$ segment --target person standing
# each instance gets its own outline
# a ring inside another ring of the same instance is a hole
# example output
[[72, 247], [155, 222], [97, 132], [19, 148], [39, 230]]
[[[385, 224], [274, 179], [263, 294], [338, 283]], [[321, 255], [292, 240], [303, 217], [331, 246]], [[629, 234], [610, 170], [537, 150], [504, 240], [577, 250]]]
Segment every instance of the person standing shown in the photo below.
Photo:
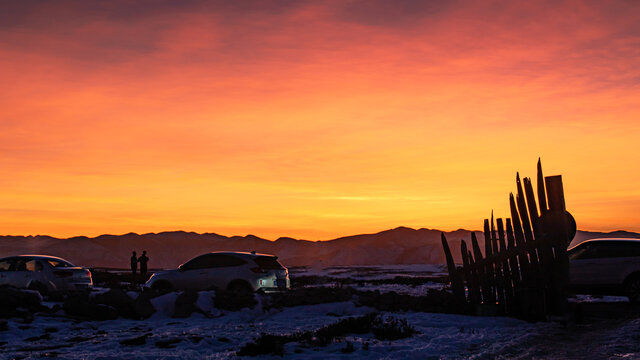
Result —
[[136, 255], [137, 255], [135, 251], [133, 251], [131, 256], [130, 261], [131, 270], [133, 275], [136, 275], [138, 259]]
[[139, 258], [138, 261], [140, 264], [140, 274], [144, 276], [148, 275], [147, 274], [147, 263], [149, 260], [149, 259], [146, 255], [146, 250], [144, 250], [142, 254]]

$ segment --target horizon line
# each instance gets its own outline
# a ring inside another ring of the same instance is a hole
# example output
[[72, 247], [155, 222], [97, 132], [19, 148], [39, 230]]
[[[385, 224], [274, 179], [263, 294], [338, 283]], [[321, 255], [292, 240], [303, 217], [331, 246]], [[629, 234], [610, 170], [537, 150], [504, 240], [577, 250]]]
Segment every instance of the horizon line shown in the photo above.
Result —
[[[82, 238], [93, 239], [105, 236], [114, 236], [118, 237], [128, 235], [135, 235], [139, 236], [152, 235], [158, 235], [168, 233], [192, 233], [198, 235], [213, 235], [222, 236], [227, 238], [238, 237], [246, 238], [247, 237], [255, 237], [269, 241], [276, 241], [280, 239], [291, 239], [299, 241], [308, 241], [315, 242], [330, 241], [348, 237], [363, 235], [373, 235], [388, 231], [404, 228], [416, 231], [422, 230], [439, 231], [437, 232], [450, 233], [459, 231], [478, 232], [483, 233], [483, 230], [471, 230], [460, 228], [453, 230], [447, 231], [434, 228], [414, 228], [406, 226], [397, 226], [397, 227], [385, 229], [380, 231], [346, 235], [339, 236], [331, 239], [315, 240], [299, 238], [295, 238], [290, 236], [281, 236], [276, 239], [271, 239], [250, 233], [245, 235], [224, 235], [213, 232], [204, 232], [200, 233], [195, 231], [181, 230], [167, 230], [156, 232], [138, 233], [133, 231], [121, 234], [104, 233], [96, 236], [80, 235], [65, 237], [59, 237], [45, 234], [27, 235], [0, 235], [0, 237], [22, 237], [26, 238], [33, 237], [48, 237], [56, 239], [65, 240], [76, 238]], [[577, 231], [596, 233], [595, 232], [608, 234], [618, 232], [624, 232], [638, 234], [640, 233], [632, 231], [620, 229], [607, 231], [587, 230], [578, 229]]]

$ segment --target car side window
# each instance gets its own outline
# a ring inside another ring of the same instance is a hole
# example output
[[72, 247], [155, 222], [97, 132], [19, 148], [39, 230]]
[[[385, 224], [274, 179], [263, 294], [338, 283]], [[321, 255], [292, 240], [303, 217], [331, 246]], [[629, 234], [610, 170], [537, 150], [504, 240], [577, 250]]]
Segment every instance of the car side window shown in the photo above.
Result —
[[43, 265], [40, 261], [34, 259], [30, 260], [24, 261], [24, 270], [21, 271], [38, 272], [39, 272], [43, 270]]
[[575, 260], [588, 259], [590, 255], [592, 246], [588, 245], [582, 245], [574, 250], [569, 256], [570, 260]]
[[633, 243], [631, 244], [623, 244], [621, 250], [620, 248], [621, 257], [635, 257], [640, 256], [640, 244]]
[[73, 267], [75, 266], [69, 263], [57, 260], [47, 260], [47, 261], [51, 266], [56, 268], [61, 267]]
[[235, 256], [222, 254], [218, 254], [220, 255], [216, 255], [211, 265], [213, 265], [210, 267], [229, 267], [240, 266], [246, 264], [247, 262]]
[[5, 271], [10, 271], [11, 263], [9, 260], [2, 260], [4, 261], [0, 261], [0, 272]]
[[28, 271], [26, 265], [26, 260], [22, 259], [17, 259], [12, 265], [12, 267], [11, 267], [13, 271]]
[[629, 244], [616, 242], [610, 241], [612, 242], [594, 243], [586, 245], [581, 248], [576, 248], [576, 250], [569, 255], [571, 260], [578, 259], [590, 259], [613, 258], [627, 257], [640, 256], [640, 244]]
[[207, 255], [203, 255], [192, 260], [183, 265], [182, 268], [184, 270], [188, 270], [210, 268], [215, 268], [228, 267], [239, 266], [247, 263], [243, 260], [234, 256], [223, 254], [209, 254]]
[[597, 248], [597, 252], [595, 255], [596, 258], [612, 258], [624, 256], [621, 252], [620, 245], [613, 243], [601, 243], [603, 244], [598, 244]]
[[181, 269], [184, 270], [193, 270], [198, 269], [207, 268], [208, 260], [209, 256], [211, 255], [203, 255], [193, 259], [182, 265]]

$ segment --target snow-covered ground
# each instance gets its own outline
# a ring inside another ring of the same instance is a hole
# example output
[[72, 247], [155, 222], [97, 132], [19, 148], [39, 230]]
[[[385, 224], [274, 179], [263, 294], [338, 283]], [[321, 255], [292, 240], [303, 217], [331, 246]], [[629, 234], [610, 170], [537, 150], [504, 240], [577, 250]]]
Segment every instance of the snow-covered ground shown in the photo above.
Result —
[[[167, 294], [152, 300], [152, 304], [158, 311], [148, 320], [81, 321], [70, 319], [61, 312], [49, 316], [37, 315], [34, 321], [28, 324], [16, 319], [9, 319], [3, 332], [0, 327], [0, 359], [56, 357], [62, 359], [220, 359], [237, 358], [236, 351], [263, 333], [278, 335], [291, 334], [302, 331], [313, 331], [348, 317], [360, 316], [376, 311], [349, 301], [265, 310], [260, 306], [233, 312], [216, 309], [213, 305], [214, 292], [200, 292], [196, 304], [205, 314], [197, 313], [186, 319], [171, 318], [176, 294]], [[381, 312], [382, 315], [405, 319], [418, 332], [409, 338], [391, 341], [376, 340], [373, 334], [347, 334], [324, 347], [307, 345], [297, 342], [286, 343], [284, 358], [299, 359], [530, 359], [600, 359], [613, 358], [640, 359], [640, 319], [598, 319], [582, 325], [568, 325], [557, 322], [531, 323], [504, 317], [485, 317], [412, 312]], [[619, 298], [579, 297], [573, 301], [623, 301]], [[145, 344], [125, 345], [120, 342], [137, 338]], [[379, 284], [378, 289], [384, 291], [395, 284]], [[353, 352], [344, 353], [348, 342], [353, 345]], [[281, 358], [274, 355], [262, 355], [260, 359]], [[386, 276], [378, 271], [370, 276]], [[351, 272], [363, 272], [361, 267]], [[401, 270], [389, 269], [392, 274]], [[328, 268], [327, 274], [336, 270]], [[426, 269], [418, 276], [425, 276]]]
[[[348, 316], [363, 315], [373, 310], [365, 307], [355, 307], [351, 301], [267, 311], [247, 310], [222, 314], [211, 319], [197, 313], [187, 319], [175, 319], [159, 316], [143, 321], [121, 320], [94, 322], [81, 322], [55, 317], [38, 317], [31, 325], [9, 320], [8, 330], [0, 333], [0, 341], [5, 342], [0, 358], [6, 359], [24, 357], [28, 358], [55, 357], [66, 359], [216, 359], [236, 358], [235, 352], [261, 333], [289, 334], [299, 330], [314, 330]], [[510, 318], [482, 317], [424, 313], [401, 313], [393, 316], [405, 318], [419, 332], [410, 338], [392, 341], [378, 341], [371, 334], [346, 336], [342, 341], [335, 342], [326, 347], [309, 348], [297, 343], [290, 343], [285, 346], [285, 357], [299, 359], [328, 359], [339, 358], [370, 359], [429, 359], [558, 358], [590, 359], [619, 358], [636, 359], [640, 357], [640, 345], [638, 341], [640, 320], [610, 322], [604, 321], [600, 328], [566, 328], [556, 323], [544, 323], [532, 324]], [[146, 344], [137, 346], [120, 345], [120, 341], [143, 335], [147, 335]], [[178, 341], [173, 348], [164, 349], [156, 346], [156, 341]], [[347, 341], [354, 343], [354, 353], [342, 353]], [[49, 333], [49, 339], [32, 339]], [[362, 348], [368, 342], [368, 350]]]

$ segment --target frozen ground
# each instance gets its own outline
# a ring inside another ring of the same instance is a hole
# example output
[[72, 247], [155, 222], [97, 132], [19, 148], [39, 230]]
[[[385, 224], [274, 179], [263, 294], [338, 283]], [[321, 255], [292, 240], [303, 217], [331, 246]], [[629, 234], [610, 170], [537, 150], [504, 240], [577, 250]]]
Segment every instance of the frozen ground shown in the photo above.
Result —
[[417, 264], [413, 265], [397, 265], [375, 266], [338, 266], [321, 269], [305, 268], [295, 268], [290, 271], [296, 275], [307, 275], [328, 276], [338, 278], [346, 278], [367, 280], [384, 279], [390, 279], [399, 276], [410, 277], [441, 276], [447, 275], [448, 273], [445, 265], [435, 264]]
[[[237, 358], [236, 351], [263, 333], [282, 335], [303, 331], [312, 331], [346, 318], [365, 315], [376, 310], [366, 307], [358, 307], [351, 301], [263, 310], [261, 306], [234, 312], [219, 310], [213, 307], [214, 292], [200, 292], [197, 305], [207, 315], [195, 314], [186, 319], [170, 318], [176, 294], [168, 294], [151, 300], [158, 312], [146, 320], [79, 321], [65, 317], [62, 312], [49, 316], [37, 315], [34, 321], [28, 324], [16, 319], [7, 320], [6, 330], [0, 331], [0, 359], [53, 357], [63, 359], [220, 359]], [[531, 324], [519, 320], [501, 317], [483, 317], [411, 312], [383, 312], [382, 315], [405, 319], [418, 332], [411, 337], [392, 341], [377, 341], [372, 334], [348, 334], [338, 338], [327, 346], [312, 346], [297, 342], [286, 343], [284, 358], [301, 359], [531, 359], [640, 359], [640, 318], [619, 316], [615, 318], [603, 317], [590, 320], [581, 325], [552, 322]], [[623, 298], [606, 297], [598, 298], [583, 296], [573, 300], [626, 305]], [[351, 271], [382, 277], [393, 278], [400, 270], [392, 268], [387, 276], [383, 270], [367, 271], [358, 268]], [[353, 352], [344, 352], [348, 343], [353, 344]], [[273, 355], [262, 355], [260, 359], [281, 358]], [[137, 337], [138, 345], [124, 345], [128, 340], [134, 343]], [[381, 290], [394, 284], [378, 284]], [[347, 276], [348, 269], [342, 269], [342, 275]], [[426, 276], [426, 270], [415, 276]], [[327, 269], [326, 274], [337, 270]]]
[[[319, 281], [303, 286], [350, 286], [359, 291], [377, 290], [381, 292], [395, 292], [415, 296], [424, 295], [428, 289], [441, 290], [446, 285], [438, 280], [447, 275], [446, 266], [437, 264], [418, 264], [416, 265], [359, 266], [350, 267], [344, 266], [321, 269], [297, 268], [291, 271], [293, 277], [317, 277]], [[402, 283], [403, 278], [412, 283]]]

